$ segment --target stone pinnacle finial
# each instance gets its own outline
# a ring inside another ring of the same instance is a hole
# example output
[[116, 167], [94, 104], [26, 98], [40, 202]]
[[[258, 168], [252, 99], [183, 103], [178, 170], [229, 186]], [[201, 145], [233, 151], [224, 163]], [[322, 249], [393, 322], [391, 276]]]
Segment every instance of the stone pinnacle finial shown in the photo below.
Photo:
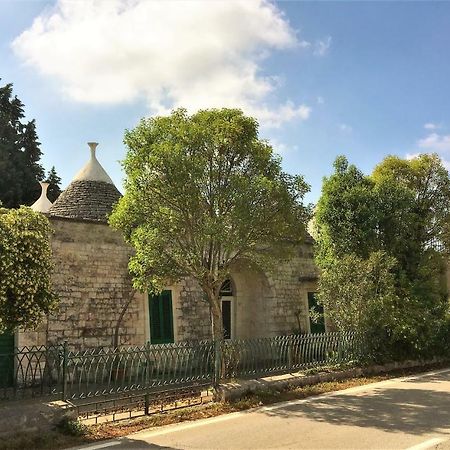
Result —
[[50, 201], [47, 197], [47, 190], [49, 186], [49, 183], [45, 182], [39, 182], [41, 186], [41, 194], [38, 200], [32, 205], [31, 204], [31, 208], [35, 211], [43, 213], [47, 213], [52, 205]]
[[91, 155], [93, 157], [95, 157], [96, 149], [98, 145], [98, 143], [96, 142], [88, 142], [88, 146], [90, 147]]
[[91, 157], [85, 165], [75, 176], [72, 181], [96, 181], [105, 182], [110, 184], [114, 184], [113, 182], [99, 162], [96, 157], [96, 149], [99, 143], [95, 142], [87, 142], [91, 153]]

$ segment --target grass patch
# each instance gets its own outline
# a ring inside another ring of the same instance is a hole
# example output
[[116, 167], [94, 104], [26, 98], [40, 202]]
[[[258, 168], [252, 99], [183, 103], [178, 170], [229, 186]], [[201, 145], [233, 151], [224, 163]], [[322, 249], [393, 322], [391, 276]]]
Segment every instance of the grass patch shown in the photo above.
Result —
[[343, 380], [326, 382], [294, 388], [279, 392], [271, 390], [247, 396], [235, 402], [213, 403], [181, 409], [114, 423], [106, 423], [99, 425], [85, 426], [77, 422], [65, 424], [54, 430], [47, 432], [22, 433], [17, 436], [0, 440], [0, 450], [11, 450], [34, 449], [38, 450], [61, 449], [79, 445], [92, 443], [107, 439], [111, 439], [123, 436], [146, 429], [177, 423], [214, 417], [224, 414], [246, 410], [260, 406], [286, 401], [301, 399], [330, 392], [338, 391], [402, 376], [417, 374], [439, 368], [448, 367], [448, 363], [427, 365], [420, 368], [401, 369], [392, 371], [386, 374], [371, 376], [366, 376]]

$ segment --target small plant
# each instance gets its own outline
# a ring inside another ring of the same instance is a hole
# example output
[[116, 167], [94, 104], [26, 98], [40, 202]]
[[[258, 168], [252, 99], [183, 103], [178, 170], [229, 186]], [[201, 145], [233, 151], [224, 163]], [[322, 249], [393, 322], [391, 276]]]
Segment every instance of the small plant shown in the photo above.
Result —
[[88, 427], [84, 424], [78, 418], [74, 418], [70, 416], [65, 416], [57, 423], [57, 429], [63, 434], [74, 436], [85, 436], [88, 432]]

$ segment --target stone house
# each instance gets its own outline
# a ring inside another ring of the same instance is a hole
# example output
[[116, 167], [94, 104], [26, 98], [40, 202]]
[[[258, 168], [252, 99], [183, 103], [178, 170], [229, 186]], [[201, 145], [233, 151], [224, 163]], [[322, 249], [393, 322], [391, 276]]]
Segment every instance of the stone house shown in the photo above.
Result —
[[[187, 278], [163, 291], [161, 295], [153, 296], [133, 291], [127, 265], [132, 250], [123, 240], [121, 234], [111, 229], [107, 223], [107, 216], [121, 195], [111, 179], [96, 158], [96, 143], [89, 143], [91, 154], [90, 160], [75, 176], [70, 184], [52, 205], [46, 197], [45, 184], [41, 196], [32, 207], [48, 216], [54, 231], [51, 240], [55, 267], [53, 277], [54, 287], [60, 298], [59, 307], [37, 331], [17, 333], [16, 342], [17, 346], [61, 343], [66, 340], [75, 349], [119, 345], [141, 345], [147, 342], [162, 343], [190, 340], [207, 339], [211, 336], [209, 308], [198, 285], [191, 279]], [[314, 293], [316, 289], [317, 271], [312, 259], [312, 240], [307, 240], [298, 250], [297, 256], [288, 263], [283, 263], [272, 273], [236, 266], [222, 289], [223, 322], [227, 339], [272, 336], [295, 332], [324, 331], [326, 325], [309, 323], [309, 309], [314, 303]]]

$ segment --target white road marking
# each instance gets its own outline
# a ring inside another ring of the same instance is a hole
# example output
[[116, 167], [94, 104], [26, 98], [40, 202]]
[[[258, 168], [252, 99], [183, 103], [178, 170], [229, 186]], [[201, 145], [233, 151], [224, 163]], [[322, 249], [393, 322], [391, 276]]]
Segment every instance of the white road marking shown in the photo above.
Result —
[[445, 441], [447, 439], [443, 438], [433, 438], [426, 441], [411, 447], [410, 447], [405, 450], [426, 450], [432, 448]]
[[121, 444], [121, 442], [119, 441], [114, 441], [112, 442], [108, 442], [101, 444], [97, 444], [88, 446], [76, 447], [72, 448], [75, 449], [73, 450], [81, 448], [85, 450], [93, 450], [111, 447], [114, 446]]

